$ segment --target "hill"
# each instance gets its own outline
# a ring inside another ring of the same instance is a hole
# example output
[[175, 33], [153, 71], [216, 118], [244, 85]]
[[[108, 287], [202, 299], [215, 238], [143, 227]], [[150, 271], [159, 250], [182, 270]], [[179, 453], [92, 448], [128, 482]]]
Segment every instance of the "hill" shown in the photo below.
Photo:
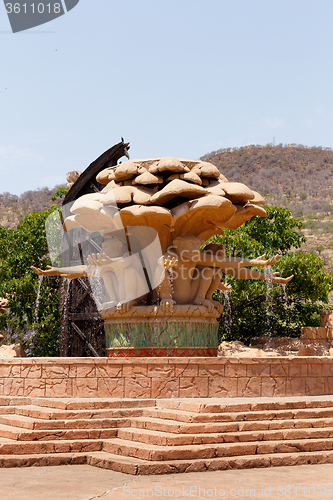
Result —
[[249, 146], [236, 149], [225, 149], [210, 153], [200, 158], [216, 165], [229, 181], [244, 182], [250, 187], [264, 195], [271, 202], [280, 206], [287, 206], [298, 216], [315, 212], [324, 215], [333, 211], [333, 171], [333, 151], [329, 148], [324, 149], [319, 147], [307, 148], [303, 146], [268, 146]]
[[201, 159], [212, 163], [217, 166], [229, 181], [242, 182], [263, 195], [268, 205], [290, 208], [294, 216], [300, 218], [303, 222], [303, 231], [307, 239], [303, 249], [320, 255], [327, 269], [333, 270], [333, 152], [332, 148], [310, 147], [294, 144], [285, 146], [281, 144], [276, 146], [269, 145], [263, 146], [248, 146], [235, 149], [227, 148], [206, 154]]
[[[52, 189], [46, 187], [36, 190], [25, 191], [23, 194], [19, 196], [11, 194], [7, 192], [0, 194], [0, 225], [9, 228], [16, 226], [19, 222], [23, 221], [25, 217], [29, 212], [40, 211], [50, 208], [52, 203], [59, 205], [61, 204], [61, 199], [54, 203], [52, 200], [52, 196], [56, 191], [59, 186], [57, 186]], [[60, 186], [65, 188], [66, 184]]]

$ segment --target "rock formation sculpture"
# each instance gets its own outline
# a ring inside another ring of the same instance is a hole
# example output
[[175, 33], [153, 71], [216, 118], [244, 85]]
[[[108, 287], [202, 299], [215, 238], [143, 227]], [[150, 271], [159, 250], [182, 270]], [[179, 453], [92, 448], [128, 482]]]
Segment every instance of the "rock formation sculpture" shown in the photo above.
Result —
[[175, 158], [162, 158], [145, 160], [131, 160], [113, 167], [107, 168], [98, 174], [97, 181], [107, 186], [99, 193], [87, 194], [76, 200], [71, 208], [72, 215], [65, 220], [65, 230], [81, 226], [89, 232], [98, 231], [103, 235], [108, 235], [119, 228], [130, 226], [148, 226], [154, 228], [158, 233], [163, 253], [178, 236], [192, 235], [206, 240], [214, 234], [223, 234], [223, 228], [235, 229], [255, 215], [266, 216], [265, 210], [258, 205], [265, 203], [260, 194], [250, 190], [245, 184], [228, 182], [215, 166], [206, 162], [186, 160], [179, 160]]

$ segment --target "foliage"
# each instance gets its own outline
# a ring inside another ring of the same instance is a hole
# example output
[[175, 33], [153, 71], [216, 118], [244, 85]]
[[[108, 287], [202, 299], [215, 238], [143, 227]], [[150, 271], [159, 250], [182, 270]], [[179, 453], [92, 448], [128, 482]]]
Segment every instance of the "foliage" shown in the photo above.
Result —
[[58, 187], [55, 192], [51, 197], [52, 201], [56, 201], [59, 198], [65, 198], [69, 190], [68, 188], [59, 186], [61, 187]]
[[318, 227], [318, 223], [315, 221], [310, 221], [312, 220], [305, 222], [303, 226], [305, 230], [306, 229], [316, 229]]
[[[249, 257], [261, 252], [271, 256], [277, 253], [286, 254], [292, 247], [297, 248], [305, 241], [305, 237], [299, 232], [302, 227], [302, 223], [298, 218], [293, 218], [290, 210], [286, 208], [272, 207], [264, 206], [268, 217], [254, 217], [249, 221], [243, 224], [237, 231], [225, 229], [225, 233], [222, 239], [222, 243], [226, 248], [226, 254], [241, 257]], [[211, 241], [217, 242], [221, 242], [221, 236], [214, 236]]]
[[0, 316], [0, 330], [4, 335], [7, 342], [15, 343], [21, 341], [30, 356], [57, 356], [59, 352], [59, 336], [60, 326], [59, 303], [59, 293], [60, 279], [56, 277], [51, 277], [41, 282], [39, 304], [38, 310], [36, 310], [36, 299], [40, 282], [37, 275], [30, 269], [31, 265], [43, 268], [50, 264], [47, 242], [45, 232], [45, 221], [51, 213], [58, 209], [54, 205], [47, 211], [29, 213], [24, 220], [16, 227], [10, 229], [0, 226], [0, 296], [9, 298], [8, 311]]
[[307, 254], [301, 251], [295, 251], [305, 239], [299, 232], [302, 222], [292, 217], [290, 210], [286, 209], [265, 207], [268, 215], [266, 219], [255, 217], [235, 231], [226, 230], [224, 236], [214, 236], [211, 240], [225, 245], [226, 255], [252, 257], [265, 253], [269, 256], [279, 253], [281, 256], [273, 270], [280, 272], [281, 276], [286, 277], [294, 274], [294, 278], [284, 287], [269, 283], [269, 273], [266, 280], [237, 280], [228, 275], [225, 280], [232, 285], [232, 290], [228, 292], [229, 306], [225, 296], [216, 294], [216, 298], [225, 302], [225, 311], [221, 318], [221, 335], [223, 339], [236, 339], [247, 342], [253, 337], [269, 334], [276, 336], [299, 336], [301, 326], [319, 326], [319, 312], [328, 301], [328, 296], [332, 286], [331, 276], [324, 270], [324, 264], [317, 255]]

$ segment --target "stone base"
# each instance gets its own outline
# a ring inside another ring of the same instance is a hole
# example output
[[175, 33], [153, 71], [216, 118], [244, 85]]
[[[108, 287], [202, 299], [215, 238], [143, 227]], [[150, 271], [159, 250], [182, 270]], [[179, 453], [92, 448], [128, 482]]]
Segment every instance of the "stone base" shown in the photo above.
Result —
[[218, 311], [214, 309], [213, 313], [209, 314], [206, 307], [190, 305], [175, 305], [172, 315], [166, 315], [159, 306], [134, 306], [128, 312], [122, 313], [117, 311], [115, 307], [108, 307], [108, 304], [104, 304], [100, 311], [105, 320], [106, 345], [108, 357], [159, 357], [163, 356], [170, 357], [217, 356], [218, 338]]
[[319, 327], [305, 327], [301, 328], [301, 335], [300, 340], [305, 344], [310, 344], [322, 342], [327, 342], [333, 345], [333, 328], [329, 326], [325, 327], [321, 326]]
[[325, 342], [329, 343], [333, 348], [333, 311], [320, 311], [320, 327], [303, 327], [301, 330], [301, 335], [300, 340], [305, 344], [313, 344]]
[[206, 357], [180, 358], [171, 357], [151, 358], [28, 358], [0, 359], [0, 396], [14, 396], [70, 398], [186, 398], [300, 396], [333, 395], [333, 357], [311, 357], [289, 356], [291, 357], [247, 358], [210, 358]]
[[329, 311], [320, 311], [320, 327], [332, 327], [333, 325], [333, 311], [327, 310]]

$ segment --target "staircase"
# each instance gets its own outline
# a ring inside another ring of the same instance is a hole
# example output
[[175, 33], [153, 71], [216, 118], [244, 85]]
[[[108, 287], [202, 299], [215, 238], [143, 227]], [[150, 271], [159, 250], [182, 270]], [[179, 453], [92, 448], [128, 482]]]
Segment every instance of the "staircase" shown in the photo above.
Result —
[[326, 463], [333, 463], [333, 396], [253, 399], [249, 398], [217, 399], [77, 399], [10, 397], [1, 396], [0, 401], [0, 467], [11, 467], [79, 464], [86, 464], [131, 474], [165, 474], [170, 473]]

